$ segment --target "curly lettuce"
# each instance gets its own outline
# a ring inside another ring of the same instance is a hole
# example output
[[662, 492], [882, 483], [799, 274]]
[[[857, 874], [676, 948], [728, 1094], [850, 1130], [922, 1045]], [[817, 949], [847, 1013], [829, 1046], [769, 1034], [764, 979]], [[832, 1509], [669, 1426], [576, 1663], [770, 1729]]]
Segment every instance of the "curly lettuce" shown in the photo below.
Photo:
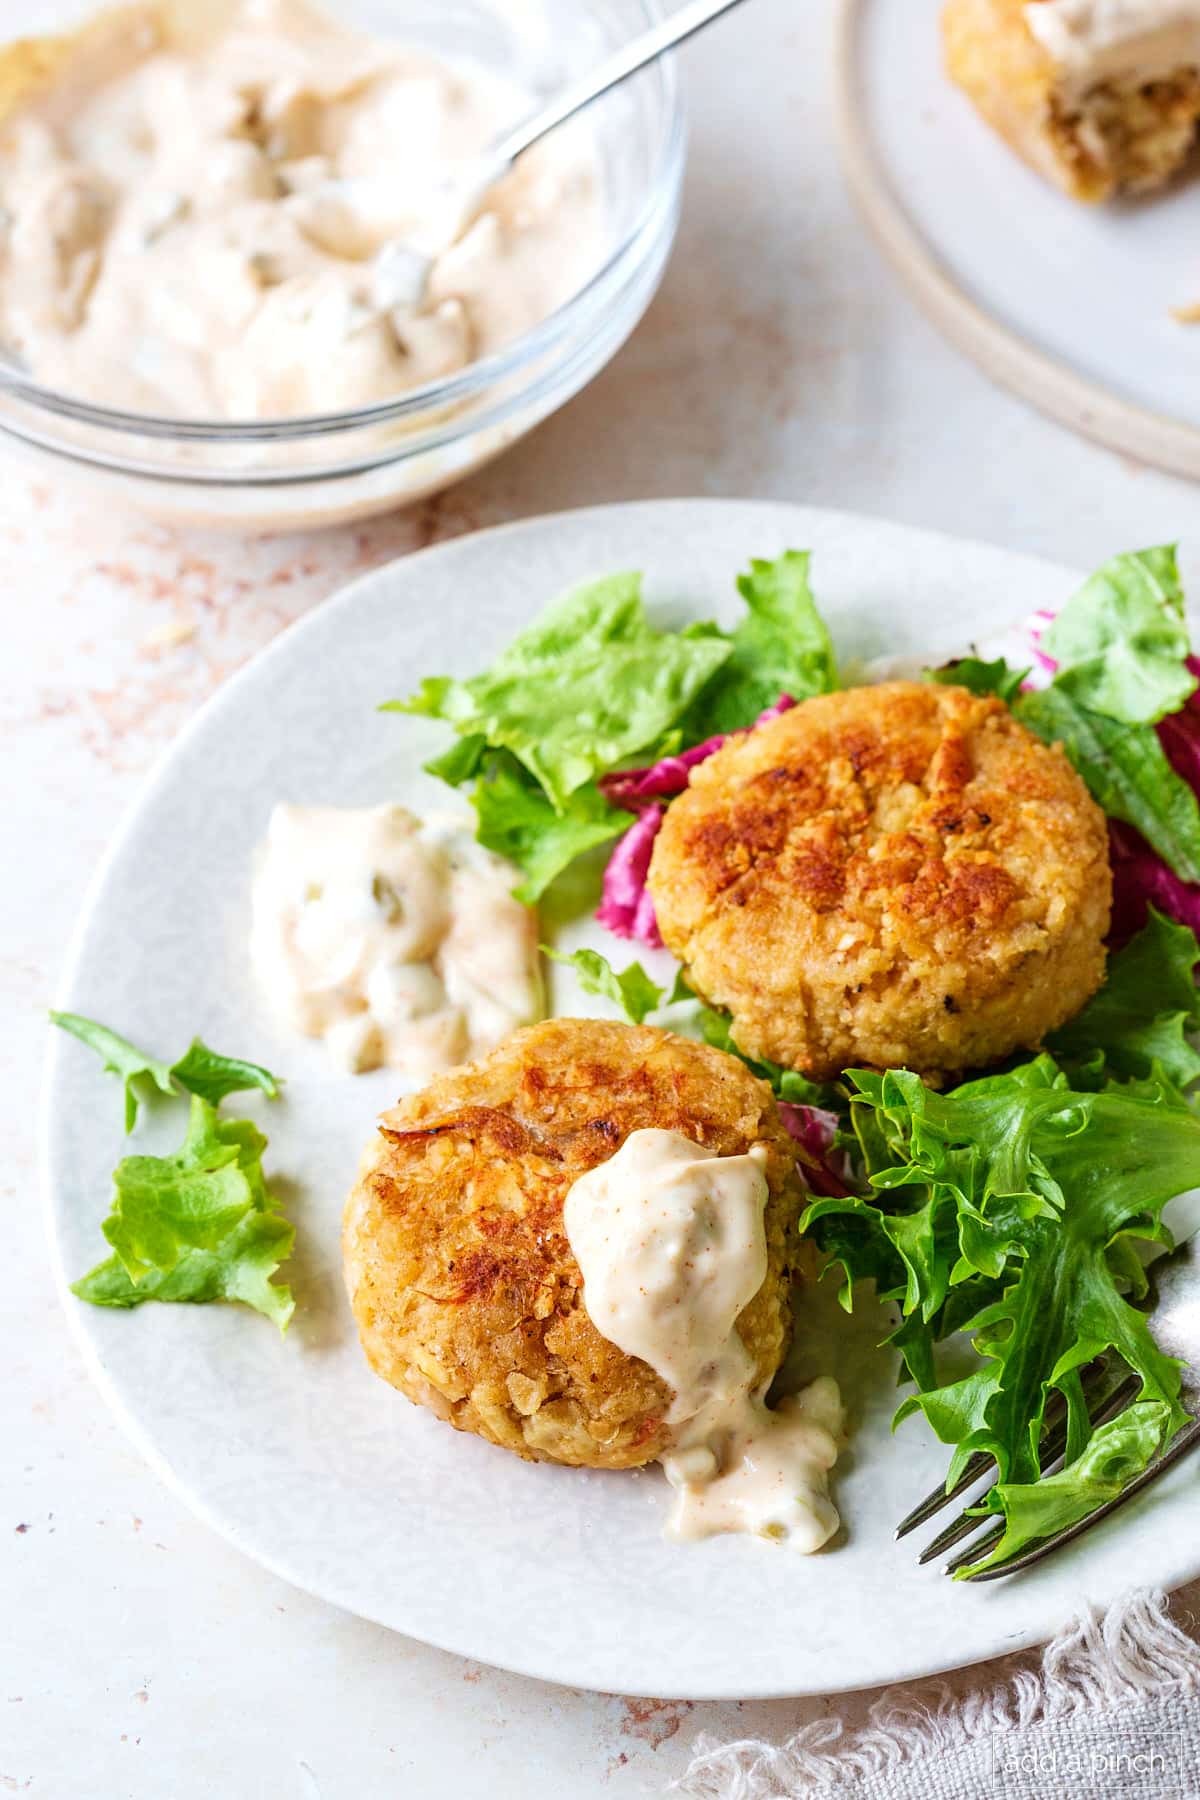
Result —
[[649, 624], [641, 598], [641, 576], [630, 573], [607, 577], [556, 600], [500, 654], [488, 671], [466, 680], [428, 676], [411, 698], [387, 703], [384, 709], [419, 714], [450, 722], [461, 737], [510, 751], [538, 783], [557, 812], [565, 808], [572, 794], [606, 770], [656, 740], [684, 711], [732, 652], [729, 641], [712, 633], [658, 631]]
[[[1200, 1120], [1164, 1077], [1075, 1088], [1051, 1056], [1044, 1055], [1007, 1072], [966, 1083], [948, 1094], [935, 1093], [909, 1072], [848, 1072], [861, 1191], [813, 1200], [803, 1222], [846, 1275], [845, 1305], [865, 1278], [901, 1309], [901, 1324], [890, 1338], [917, 1390], [900, 1404], [896, 1423], [918, 1411], [952, 1451], [948, 1487], [977, 1451], [995, 1459], [999, 1481], [987, 1503], [1016, 1531], [1032, 1516], [1029, 1489], [1042, 1485], [1038, 1457], [1048, 1399], [1056, 1390], [1065, 1402], [1068, 1432], [1064, 1476], [1037, 1516], [1050, 1531], [1069, 1519], [1095, 1469], [1082, 1458], [1094, 1435], [1084, 1400], [1080, 1371], [1099, 1356], [1118, 1359], [1137, 1380], [1136, 1404], [1154, 1407], [1161, 1426], [1146, 1455], [1188, 1421], [1180, 1400], [1180, 1366], [1153, 1343], [1144, 1315], [1125, 1295], [1143, 1279], [1130, 1245], [1166, 1242], [1160, 1214], [1169, 1199], [1200, 1184]], [[970, 1336], [979, 1361], [969, 1374], [946, 1380], [937, 1346], [960, 1329]]]
[[750, 726], [784, 694], [797, 701], [838, 688], [837, 664], [830, 634], [817, 608], [809, 582], [810, 554], [791, 550], [774, 560], [752, 559], [748, 572], [738, 577], [737, 588], [747, 608], [745, 617], [728, 638], [729, 655], [695, 704], [685, 726], [685, 740], [724, 734]]
[[538, 784], [508, 751], [487, 753], [473, 790], [478, 840], [489, 849], [507, 858], [523, 875], [513, 893], [525, 904], [535, 904], [555, 879], [581, 855], [627, 831], [628, 815], [610, 804], [593, 783], [576, 790], [562, 808], [556, 809]]
[[290, 1288], [271, 1279], [293, 1249], [294, 1228], [280, 1213], [266, 1183], [261, 1160], [268, 1140], [250, 1119], [221, 1119], [217, 1107], [229, 1094], [256, 1088], [275, 1099], [280, 1082], [261, 1066], [212, 1052], [198, 1037], [170, 1068], [94, 1021], [71, 1014], [51, 1014], [53, 1021], [98, 1052], [106, 1070], [117, 1074], [125, 1084], [127, 1131], [136, 1122], [136, 1082], [149, 1079], [163, 1096], [189, 1097], [189, 1121], [179, 1149], [165, 1156], [133, 1155], [121, 1159], [114, 1172], [110, 1211], [100, 1227], [113, 1253], [72, 1286], [72, 1292], [91, 1304], [127, 1310], [149, 1301], [182, 1302], [239, 1301], [264, 1314], [284, 1331], [295, 1308]]
[[[455, 741], [423, 766], [455, 788], [471, 784], [480, 841], [512, 860], [522, 874], [518, 897], [534, 902], [577, 856], [627, 830], [616, 808], [638, 810], [637, 781], [654, 787], [671, 767], [666, 791], [679, 792], [706, 741], [752, 724], [764, 712], [837, 686], [832, 641], [811, 597], [807, 553], [789, 551], [774, 561], [756, 560], [738, 583], [747, 611], [733, 632], [702, 622], [677, 632], [657, 630], [647, 619], [637, 574], [619, 574], [590, 584], [555, 601], [480, 674], [465, 680], [428, 676], [408, 699], [388, 701], [381, 709], [439, 719], [454, 727]], [[639, 752], [650, 754], [649, 766], [632, 770], [629, 763]]]
[[1147, 1468], [1171, 1434], [1171, 1409], [1158, 1401], [1135, 1402], [1114, 1419], [1098, 1427], [1078, 1456], [1057, 1471], [1032, 1482], [1000, 1482], [992, 1489], [978, 1512], [1002, 1514], [1005, 1528], [996, 1543], [961, 1574], [977, 1574], [1023, 1552], [1037, 1542], [1077, 1524], [1120, 1495], [1127, 1485]]

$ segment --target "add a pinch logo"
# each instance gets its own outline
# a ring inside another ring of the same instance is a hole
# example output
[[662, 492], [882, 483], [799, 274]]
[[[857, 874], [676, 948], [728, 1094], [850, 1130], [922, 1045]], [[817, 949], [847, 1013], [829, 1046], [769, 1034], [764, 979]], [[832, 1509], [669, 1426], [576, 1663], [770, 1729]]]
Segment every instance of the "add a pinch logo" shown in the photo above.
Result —
[[1100, 1800], [1105, 1796], [1146, 1796], [1148, 1800], [1182, 1800], [1192, 1790], [1185, 1786], [1182, 1733], [1155, 1735], [1136, 1728], [1104, 1737], [1086, 1728], [1076, 1717], [1033, 1732], [1006, 1732], [991, 1735], [991, 1768], [993, 1793], [1004, 1795], [1060, 1795], [1074, 1790]]

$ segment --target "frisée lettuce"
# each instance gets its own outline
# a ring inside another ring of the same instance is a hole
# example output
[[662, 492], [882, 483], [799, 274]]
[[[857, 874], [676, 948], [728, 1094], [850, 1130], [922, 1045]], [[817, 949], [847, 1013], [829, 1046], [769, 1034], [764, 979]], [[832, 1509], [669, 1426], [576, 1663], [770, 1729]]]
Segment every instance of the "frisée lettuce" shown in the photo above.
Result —
[[[847, 1275], [846, 1305], [864, 1277], [901, 1309], [901, 1324], [891, 1339], [917, 1389], [898, 1408], [896, 1423], [920, 1411], [941, 1441], [953, 1447], [947, 1487], [977, 1451], [994, 1457], [1000, 1478], [985, 1502], [1017, 1532], [1030, 1517], [1030, 1489], [1040, 1489], [1039, 1448], [1050, 1394], [1061, 1394], [1067, 1413], [1066, 1467], [1054, 1491], [1038, 1499], [1038, 1536], [1082, 1516], [1073, 1509], [1095, 1469], [1083, 1454], [1094, 1438], [1080, 1376], [1100, 1356], [1117, 1357], [1139, 1381], [1136, 1401], [1156, 1407], [1159, 1428], [1135, 1439], [1144, 1460], [1129, 1463], [1133, 1437], [1124, 1444], [1126, 1480], [1190, 1417], [1180, 1403], [1180, 1366], [1156, 1347], [1141, 1313], [1123, 1291], [1140, 1280], [1132, 1243], [1167, 1241], [1159, 1218], [1169, 1198], [1200, 1184], [1200, 1119], [1164, 1078], [1107, 1083], [1096, 1092], [1073, 1088], [1051, 1056], [1043, 1055], [1006, 1073], [969, 1082], [946, 1095], [935, 1094], [910, 1072], [849, 1071], [851, 1114], [865, 1190], [813, 1200], [802, 1223]], [[938, 1366], [937, 1345], [958, 1330], [968, 1332], [980, 1362], [972, 1372], [951, 1380]]]

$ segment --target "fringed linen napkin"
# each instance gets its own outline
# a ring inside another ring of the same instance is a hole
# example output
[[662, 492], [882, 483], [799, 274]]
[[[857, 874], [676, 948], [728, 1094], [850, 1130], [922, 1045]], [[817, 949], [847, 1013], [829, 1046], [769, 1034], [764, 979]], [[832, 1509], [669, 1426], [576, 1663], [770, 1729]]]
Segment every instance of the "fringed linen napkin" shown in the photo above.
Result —
[[1078, 1794], [1082, 1800], [1196, 1800], [1200, 1795], [1200, 1648], [1169, 1618], [1164, 1594], [1151, 1591], [1118, 1603], [1102, 1618], [1084, 1616], [1045, 1649], [1039, 1668], [1020, 1672], [995, 1690], [960, 1701], [944, 1690], [932, 1707], [897, 1689], [876, 1701], [865, 1729], [847, 1732], [837, 1719], [815, 1721], [778, 1746], [748, 1739], [722, 1745], [701, 1737], [688, 1770], [671, 1790], [694, 1800], [788, 1800], [808, 1796], [868, 1796], [870, 1800], [1046, 1800]]

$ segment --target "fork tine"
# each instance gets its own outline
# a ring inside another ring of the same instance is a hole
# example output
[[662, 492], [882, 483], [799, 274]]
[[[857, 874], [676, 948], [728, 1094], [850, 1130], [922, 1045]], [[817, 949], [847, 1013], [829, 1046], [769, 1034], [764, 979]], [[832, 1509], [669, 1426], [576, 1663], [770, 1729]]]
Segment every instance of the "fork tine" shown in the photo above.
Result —
[[[919, 1565], [925, 1565], [949, 1548], [985, 1524], [988, 1515], [980, 1516], [966, 1509], [930, 1542], [918, 1559]], [[1046, 1435], [1039, 1453], [1039, 1472], [1046, 1475], [1062, 1460], [1068, 1433], [1068, 1425], [1064, 1406], [1057, 1423]], [[1093, 1426], [1104, 1423], [1133, 1398], [1140, 1385], [1135, 1377], [1128, 1377], [1104, 1398], [1092, 1417]], [[960, 1562], [969, 1561], [983, 1545], [971, 1547]]]
[[941, 1487], [934, 1490], [902, 1519], [894, 1534], [896, 1540], [903, 1538], [976, 1483], [994, 1464], [994, 1460], [988, 1453], [977, 1453], [970, 1458], [956, 1482], [948, 1489]]
[[[982, 1515], [968, 1511], [963, 1512], [928, 1544], [918, 1558], [918, 1566], [926, 1565], [964, 1538], [980, 1530], [994, 1515]], [[968, 1556], [972, 1553], [969, 1549]]]
[[[1009, 1575], [1032, 1566], [1062, 1546], [1070, 1542], [1111, 1514], [1164, 1473], [1200, 1442], [1200, 1418], [1183, 1431], [1167, 1451], [1131, 1482], [1117, 1495], [1081, 1520], [1057, 1533], [1033, 1548], [988, 1569], [963, 1578], [970, 1581], [986, 1581]], [[968, 1554], [975, 1554], [986, 1546], [977, 1544]]]
[[[1005, 1526], [1002, 1519], [981, 1537], [974, 1540], [955, 1558], [943, 1565], [941, 1573], [950, 1575], [987, 1553], [998, 1544], [1004, 1534]], [[981, 1519], [975, 1523], [983, 1523]]]
[[[907, 1535], [979, 1481], [994, 1465], [994, 1460], [988, 1453], [978, 1453], [970, 1458], [957, 1480], [949, 1489], [938, 1487], [925, 1497], [898, 1525], [894, 1535], [897, 1540]], [[1066, 1405], [1061, 1395], [1056, 1389], [1047, 1405], [1048, 1424], [1055, 1425], [1066, 1416]], [[1081, 1382], [1086, 1398], [1102, 1384], [1107, 1372], [1101, 1361]]]
[[[982, 1452], [972, 1456], [951, 1488], [939, 1487], [931, 1491], [898, 1525], [894, 1534], [897, 1541], [926, 1521], [979, 1481], [988, 1471], [994, 1468], [994, 1459], [990, 1454]], [[1052, 1398], [1055, 1420], [1065, 1415], [1065, 1403], [1056, 1390]]]

